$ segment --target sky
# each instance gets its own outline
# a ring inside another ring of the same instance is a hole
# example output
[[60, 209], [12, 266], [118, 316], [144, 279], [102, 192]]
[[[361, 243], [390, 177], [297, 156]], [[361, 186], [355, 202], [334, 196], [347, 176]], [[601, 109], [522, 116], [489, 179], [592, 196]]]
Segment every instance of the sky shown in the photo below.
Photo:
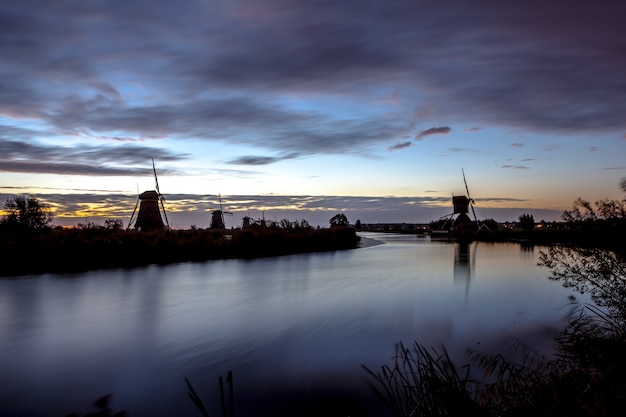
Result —
[[508, 1], [336, 0], [296, 2], [292, 0], [221, 0], [73, 1], [25, 0], [0, 3], [0, 200], [31, 194], [50, 206], [57, 226], [116, 218], [128, 223], [140, 192], [155, 189], [154, 164], [169, 223], [173, 228], [208, 227], [212, 210], [223, 206], [227, 228], [240, 226], [242, 217], [301, 220], [326, 227], [333, 214], [345, 213], [349, 221], [426, 223], [452, 213], [451, 196], [470, 193], [478, 219], [515, 220], [524, 212], [547, 221], [558, 220], [579, 196], [590, 201], [625, 198], [618, 183], [626, 176], [626, 4], [622, 1]]

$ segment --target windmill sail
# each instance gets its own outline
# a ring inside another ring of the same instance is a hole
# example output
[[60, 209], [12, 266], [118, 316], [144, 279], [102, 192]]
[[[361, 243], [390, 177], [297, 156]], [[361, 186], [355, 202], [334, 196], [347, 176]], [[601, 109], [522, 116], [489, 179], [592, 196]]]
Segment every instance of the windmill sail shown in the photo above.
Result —
[[467, 198], [468, 198], [470, 206], [472, 210], [473, 216], [476, 223], [478, 226], [478, 222], [474, 208], [474, 201], [471, 197], [469, 191], [463, 168], [462, 170], [463, 176], [463, 177], [467, 194]]
[[160, 202], [161, 208], [163, 212], [163, 216], [165, 219], [165, 224], [169, 230], [169, 224], [166, 213], [164, 205], [164, 201], [165, 199], [163, 195], [160, 192], [158, 181], [158, 177], [157, 176], [154, 161], [152, 158], [153, 174], [154, 172], [156, 190]]
[[130, 228], [133, 223], [133, 222], [135, 219], [135, 215], [139, 206], [140, 202], [139, 195], [139, 190], [137, 185], [137, 198], [135, 206], [132, 213], [128, 224], [128, 228]]

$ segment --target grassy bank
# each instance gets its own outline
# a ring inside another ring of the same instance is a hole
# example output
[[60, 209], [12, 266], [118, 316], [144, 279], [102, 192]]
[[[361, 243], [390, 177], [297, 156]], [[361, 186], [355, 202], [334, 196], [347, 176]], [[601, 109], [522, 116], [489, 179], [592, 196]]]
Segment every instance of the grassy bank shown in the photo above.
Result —
[[26, 274], [74, 272], [107, 268], [127, 268], [155, 264], [165, 264], [181, 262], [194, 262], [232, 258], [253, 258], [311, 252], [329, 251], [356, 248], [358, 244], [358, 237], [353, 229], [348, 227], [335, 227], [323, 229], [313, 229], [287, 230], [279, 228], [270, 228], [254, 230], [193, 230], [142, 232], [98, 228], [86, 229], [51, 229], [42, 231], [6, 234], [0, 238], [0, 252], [3, 258], [0, 274], [4, 276], [14, 276]]

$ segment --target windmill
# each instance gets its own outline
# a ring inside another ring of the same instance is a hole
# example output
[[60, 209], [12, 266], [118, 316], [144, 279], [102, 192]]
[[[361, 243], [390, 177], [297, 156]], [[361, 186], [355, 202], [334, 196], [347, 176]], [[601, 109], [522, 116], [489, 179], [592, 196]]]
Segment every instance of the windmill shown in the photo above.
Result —
[[[473, 229], [474, 227], [478, 228], [478, 223], [474, 207], [474, 201], [471, 197], [463, 169], [462, 170], [464, 182], [467, 195], [452, 196], [453, 213], [442, 217], [440, 220], [446, 219], [445, 220], [441, 231], [447, 231], [450, 227], [455, 230], [462, 229]], [[473, 222], [470, 218], [469, 215], [470, 207], [474, 218]], [[455, 220], [452, 218], [456, 215], [458, 215]]]
[[245, 230], [246, 229], [248, 229], [253, 226], [252, 225], [251, 221], [252, 219], [250, 216], [249, 210], [248, 209], [247, 215], [242, 218], [242, 224], [241, 228]]
[[[129, 222], [129, 229], [133, 223], [134, 219], [134, 229], [142, 231], [148, 231], [169, 229], [169, 224], [165, 210], [164, 204], [165, 198], [160, 192], [157, 175], [155, 167], [154, 160], [152, 160], [153, 171], [155, 180], [155, 190], [146, 191], [138, 195], [137, 201]], [[163, 213], [163, 219], [161, 216], [161, 209]], [[163, 221], [164, 217], [165, 223]]]
[[[463, 169], [462, 170], [463, 178], [467, 195], [457, 196], [452, 196], [453, 204], [453, 214], [458, 214], [458, 216], [454, 222], [454, 228], [457, 229], [461, 228], [468, 229], [478, 225], [474, 208], [474, 201], [471, 197]], [[472, 221], [469, 216], [469, 209], [471, 208], [474, 218], [474, 225]]]
[[232, 215], [232, 212], [224, 212], [222, 205], [221, 194], [218, 194], [219, 204], [220, 207], [219, 210], [213, 210], [211, 213], [211, 220], [210, 229], [215, 229], [224, 230], [225, 228], [224, 214]]

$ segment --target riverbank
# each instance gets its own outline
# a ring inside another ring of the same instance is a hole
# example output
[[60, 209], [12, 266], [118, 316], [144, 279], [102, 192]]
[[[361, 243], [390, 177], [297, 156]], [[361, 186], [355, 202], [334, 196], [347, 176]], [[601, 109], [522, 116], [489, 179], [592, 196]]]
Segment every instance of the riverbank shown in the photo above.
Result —
[[548, 246], [555, 245], [585, 248], [596, 248], [609, 250], [621, 256], [626, 256], [626, 246], [624, 242], [624, 237], [626, 232], [626, 228], [623, 224], [619, 227], [594, 229], [581, 229], [533, 230], [529, 231], [513, 230], [494, 231], [482, 230], [476, 232], [473, 239], [486, 242], [516, 242], [525, 245], [544, 245]]
[[[626, 233], [626, 225], [620, 223], [612, 227], [567, 229], [537, 229], [528, 231], [508, 229], [500, 230], [473, 230], [456, 233], [426, 233], [404, 232], [400, 234], [410, 234], [420, 236], [428, 235], [433, 240], [454, 242], [459, 241], [505, 242], [514, 243], [519, 243], [523, 245], [542, 245], [547, 246], [556, 245], [587, 248], [596, 248], [610, 250], [619, 255], [626, 256], [626, 244], [624, 240]], [[396, 232], [380, 231], [370, 233], [400, 233]]]
[[354, 249], [359, 245], [359, 238], [353, 228], [345, 227], [334, 228], [289, 230], [278, 228], [270, 228], [254, 230], [191, 230], [144, 232], [104, 229], [106, 228], [49, 230], [41, 232], [4, 235], [0, 241], [0, 252], [3, 258], [0, 276], [16, 276], [28, 274], [78, 272], [97, 269], [128, 268], [157, 264], [162, 265], [181, 262], [198, 262], [218, 259], [241, 258], [254, 258], [302, 253]]

